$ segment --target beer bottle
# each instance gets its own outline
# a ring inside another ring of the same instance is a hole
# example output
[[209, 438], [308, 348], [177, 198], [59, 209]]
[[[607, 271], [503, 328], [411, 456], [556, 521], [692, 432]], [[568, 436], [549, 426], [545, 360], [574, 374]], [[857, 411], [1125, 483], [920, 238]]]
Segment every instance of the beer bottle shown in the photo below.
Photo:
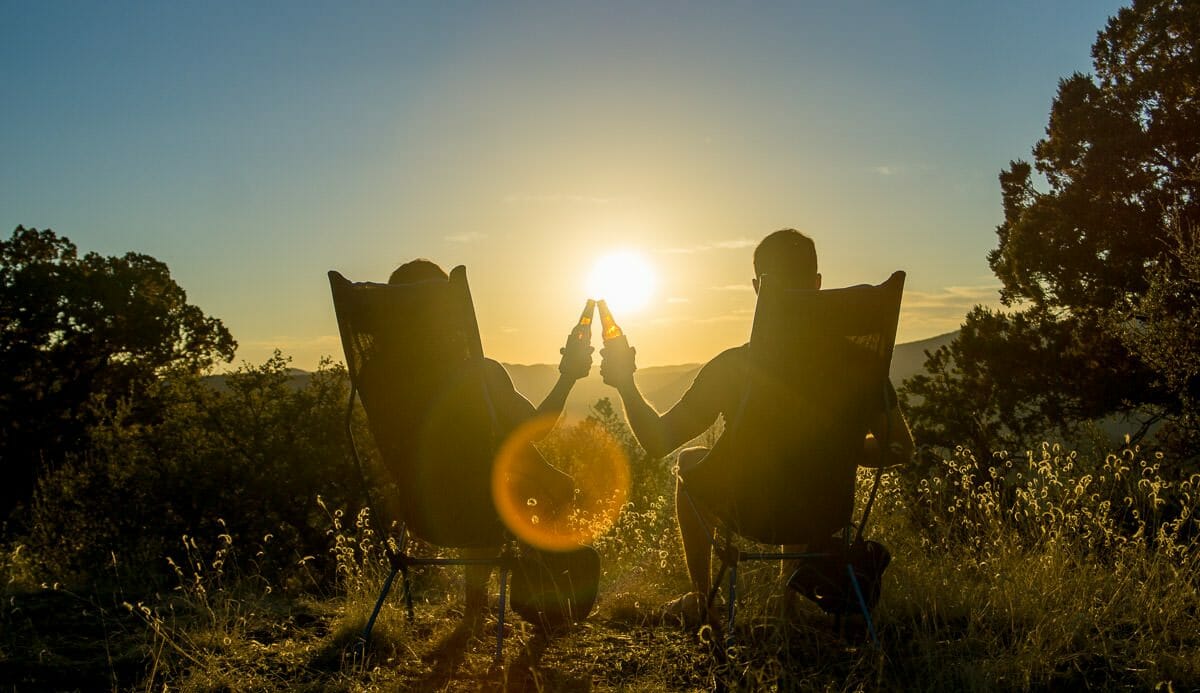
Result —
[[588, 299], [578, 321], [577, 325], [571, 331], [568, 342], [568, 348], [574, 343], [579, 343], [585, 345], [590, 345], [592, 333], [592, 325], [593, 315], [596, 303], [593, 299]]
[[629, 348], [628, 341], [622, 330], [616, 323], [604, 299], [597, 301], [599, 309], [602, 328], [602, 338], [606, 348]]
[[[589, 355], [592, 333], [592, 317], [595, 305], [595, 300], [588, 299], [578, 322], [568, 335], [565, 346], [559, 351], [562, 356], [559, 366], [560, 373], [577, 378], [585, 376], [588, 371], [583, 366], [590, 368], [590, 360], [585, 364], [581, 361]], [[583, 369], [576, 372], [576, 368]]]

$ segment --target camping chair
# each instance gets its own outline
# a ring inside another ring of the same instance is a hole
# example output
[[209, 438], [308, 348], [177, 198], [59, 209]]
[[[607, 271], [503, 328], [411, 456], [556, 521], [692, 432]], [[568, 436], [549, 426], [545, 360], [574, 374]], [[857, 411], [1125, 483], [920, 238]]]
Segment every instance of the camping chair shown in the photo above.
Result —
[[[387, 543], [390, 570], [361, 638], [365, 646], [397, 573], [402, 577], [408, 620], [414, 619], [408, 568], [416, 566], [487, 565], [500, 568], [496, 658], [502, 656], [507, 579], [510, 566], [507, 536], [487, 492], [448, 495], [465, 473], [490, 478], [490, 465], [499, 429], [484, 377], [484, 356], [464, 266], [451, 270], [448, 281], [428, 281], [406, 284], [352, 283], [335, 270], [328, 273], [351, 385], [345, 425], [351, 449], [363, 481], [368, 508], [374, 508], [351, 424], [356, 395], [360, 398], [383, 463], [399, 488], [399, 535], [394, 548]], [[494, 558], [473, 559], [411, 554], [410, 540], [415, 537], [438, 547], [457, 548], [503, 547]], [[486, 465], [479, 469], [465, 469], [463, 465]]]
[[[828, 290], [790, 290], [776, 285], [768, 275], [761, 278], [749, 348], [747, 383], [739, 408], [710, 452], [696, 467], [680, 472], [684, 496], [701, 518], [700, 503], [718, 517], [719, 532], [711, 533], [720, 565], [707, 601], [710, 607], [728, 572], [727, 632], [731, 638], [736, 612], [738, 565], [743, 561], [797, 561], [801, 567], [788, 583], [838, 618], [856, 611], [862, 614], [873, 642], [878, 643], [870, 613], [879, 596], [879, 578], [890, 557], [880, 544], [862, 540], [882, 474], [890, 431], [876, 431], [881, 456], [877, 463], [862, 459], [868, 412], [886, 411], [895, 399], [888, 378], [905, 275], [897, 271], [881, 285]], [[852, 521], [857, 466], [875, 467], [874, 482], [857, 525]], [[806, 552], [746, 552], [737, 547], [737, 535], [762, 544], [806, 545]]]

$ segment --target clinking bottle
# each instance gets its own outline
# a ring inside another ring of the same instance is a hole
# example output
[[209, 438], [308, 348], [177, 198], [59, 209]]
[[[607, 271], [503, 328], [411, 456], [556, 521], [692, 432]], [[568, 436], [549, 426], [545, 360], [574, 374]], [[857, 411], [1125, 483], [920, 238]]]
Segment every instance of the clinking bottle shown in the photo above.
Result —
[[628, 341], [622, 330], [615, 321], [604, 299], [597, 301], [599, 309], [600, 317], [602, 328], [602, 338], [606, 348], [629, 349]]
[[577, 325], [572, 329], [568, 339], [568, 348], [575, 344], [590, 345], [591, 341], [593, 316], [596, 303], [593, 299], [588, 299], [578, 321]]

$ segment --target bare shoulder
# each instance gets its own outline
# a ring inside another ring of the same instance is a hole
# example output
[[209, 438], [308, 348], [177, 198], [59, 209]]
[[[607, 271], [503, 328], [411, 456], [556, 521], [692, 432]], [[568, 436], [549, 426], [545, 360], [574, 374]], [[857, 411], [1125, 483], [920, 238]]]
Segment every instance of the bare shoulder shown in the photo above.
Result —
[[495, 386], [506, 386], [510, 389], [514, 387], [512, 379], [508, 372], [501, 363], [489, 358], [483, 358], [483, 376], [490, 385]]
[[721, 352], [702, 367], [702, 370], [715, 370], [722, 371], [730, 369], [740, 369], [744, 368], [748, 360], [749, 352], [749, 344], [742, 344], [744, 345], [729, 348]]

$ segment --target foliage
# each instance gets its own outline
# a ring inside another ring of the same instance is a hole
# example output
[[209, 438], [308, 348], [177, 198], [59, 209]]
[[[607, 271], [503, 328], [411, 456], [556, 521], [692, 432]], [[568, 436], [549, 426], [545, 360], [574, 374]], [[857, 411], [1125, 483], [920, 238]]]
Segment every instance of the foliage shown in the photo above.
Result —
[[0, 513], [0, 519], [30, 496], [36, 475], [87, 449], [91, 428], [102, 422], [105, 412], [120, 409], [127, 421], [152, 422], [159, 413], [153, 397], [160, 376], [197, 374], [220, 360], [231, 360], [236, 344], [221, 322], [188, 303], [185, 292], [173, 280], [166, 265], [150, 256], [134, 253], [112, 258], [93, 252], [80, 256], [73, 242], [50, 231], [17, 227], [10, 239], [0, 242]]
[[609, 398], [602, 398], [594, 404], [582, 427], [598, 427], [620, 445], [630, 463], [631, 479], [630, 498], [641, 499], [653, 498], [660, 495], [673, 493], [674, 480], [668, 469], [666, 461], [649, 456], [640, 446], [624, 418], [615, 408]]
[[[1135, 435], [1142, 436], [1159, 417], [1185, 423], [1195, 418], [1193, 402], [1162, 368], [1169, 366], [1145, 343], [1121, 333], [1141, 309], [1153, 313], [1158, 296], [1189, 296], [1188, 255], [1194, 258], [1196, 247], [1171, 242], [1182, 231], [1190, 233], [1200, 220], [1200, 6], [1181, 0], [1138, 0], [1111, 19], [1093, 46], [1095, 77], [1076, 73], [1060, 82], [1045, 137], [1033, 147], [1034, 164], [1017, 160], [999, 175], [1005, 220], [997, 227], [998, 247], [989, 254], [990, 265], [1002, 283], [1002, 299], [1012, 312], [977, 310], [968, 315], [961, 339], [927, 361], [928, 375], [908, 383], [910, 406], [917, 429], [935, 433], [936, 444], [969, 440], [980, 450], [999, 448], [1030, 433], [1028, 422], [1040, 420], [1067, 427], [1116, 412], [1140, 415], [1146, 425]], [[1196, 354], [1195, 321], [1189, 327], [1160, 333], [1159, 339], [1173, 338], [1169, 351]], [[940, 418], [962, 402], [969, 409], [956, 417]], [[979, 394], [997, 394], [1004, 403], [977, 398]], [[1045, 181], [1044, 191], [1035, 186], [1034, 169]], [[1161, 321], [1142, 330], [1146, 333], [1168, 325]]]
[[321, 557], [304, 570], [329, 570], [327, 516], [317, 500], [320, 495], [334, 508], [355, 506], [361, 497], [359, 479], [347, 459], [342, 421], [348, 390], [344, 368], [327, 363], [298, 383], [285, 358], [278, 354], [260, 366], [247, 365], [215, 382], [190, 376], [162, 379], [152, 395], [163, 407], [159, 421], [138, 424], [123, 410], [110, 412], [92, 433], [92, 447], [44, 476], [39, 483], [28, 542], [41, 558], [45, 572], [62, 581], [86, 582], [115, 577], [127, 584], [153, 584], [171, 573], [164, 557], [185, 564], [187, 545], [226, 534], [244, 547], [253, 547], [258, 572], [276, 581], [289, 576], [303, 556]]
[[1200, 221], [1200, 96], [1195, 92], [1200, 79], [1200, 7], [1178, 0], [1138, 0], [1111, 19], [1093, 46], [1095, 78], [1076, 73], [1060, 82], [1045, 137], [1033, 149], [1037, 170], [1045, 177], [1050, 191], [1038, 192], [1032, 184], [1030, 165], [1017, 160], [1001, 176], [1005, 220], [997, 229], [1000, 245], [988, 258], [1004, 286], [1004, 297], [1080, 314], [1100, 313], [1146, 289], [1146, 269], [1157, 263], [1176, 219], [1188, 228]]
[[647, 575], [684, 574], [674, 517], [674, 477], [666, 460], [652, 458], [641, 448], [628, 425], [607, 397], [594, 402], [588, 417], [574, 425], [557, 427], [539, 446], [550, 461], [562, 470], [579, 478], [579, 469], [605, 463], [595, 455], [613, 441], [630, 468], [630, 486], [628, 498], [612, 526], [594, 540], [593, 545], [601, 555], [604, 572], [618, 590], [623, 590], [627, 584], [645, 580]]
[[1200, 228], [1183, 229], [1176, 227], [1162, 261], [1150, 272], [1148, 288], [1127, 309], [1114, 315], [1114, 330], [1128, 349], [1154, 372], [1153, 386], [1171, 397], [1170, 405], [1158, 407], [1157, 418], [1167, 418], [1167, 424], [1159, 435], [1174, 450], [1200, 450], [1200, 329], [1200, 237]]
[[[1070, 398], [1046, 394], [1060, 385], [1058, 379], [1070, 363], [1075, 337], [1063, 324], [1038, 318], [1030, 312], [1007, 315], [978, 306], [971, 312], [956, 339], [928, 356], [926, 371], [906, 381], [905, 388], [909, 398], [914, 437], [927, 448], [953, 449], [959, 442], [979, 451], [984, 459], [991, 459], [991, 450], [1019, 448], [1023, 442], [1052, 432], [1062, 435], [1076, 431], [1072, 424], [1103, 413], [1091, 406], [1096, 400], [1081, 393]], [[912, 403], [913, 396], [923, 398], [919, 403]]]

